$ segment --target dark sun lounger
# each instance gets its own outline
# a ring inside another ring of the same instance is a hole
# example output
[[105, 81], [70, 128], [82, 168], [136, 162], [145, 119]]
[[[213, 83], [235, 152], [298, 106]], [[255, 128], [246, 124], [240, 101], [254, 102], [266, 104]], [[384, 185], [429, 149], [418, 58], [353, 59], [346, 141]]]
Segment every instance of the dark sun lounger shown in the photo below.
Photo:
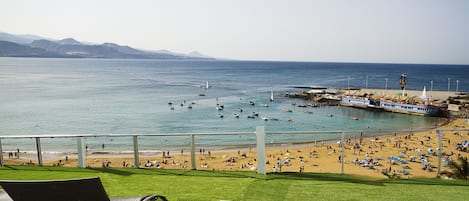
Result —
[[150, 201], [161, 200], [165, 201], [167, 200], [164, 196], [156, 195], [149, 195], [141, 197], [125, 198], [109, 198], [106, 193], [102, 184], [99, 178], [88, 178], [84, 179], [59, 180], [37, 181], [0, 181], [0, 185], [5, 191], [0, 190], [0, 201], [76, 201]]

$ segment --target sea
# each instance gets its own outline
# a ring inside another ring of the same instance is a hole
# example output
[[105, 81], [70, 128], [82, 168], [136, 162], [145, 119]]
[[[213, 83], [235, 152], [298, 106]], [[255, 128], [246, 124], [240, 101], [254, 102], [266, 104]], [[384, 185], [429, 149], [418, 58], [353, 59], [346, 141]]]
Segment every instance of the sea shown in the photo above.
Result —
[[[355, 131], [372, 135], [384, 132], [388, 133], [429, 128], [443, 120], [436, 117], [425, 117], [364, 110], [346, 107], [328, 106], [301, 108], [296, 106], [308, 102], [304, 100], [288, 98], [284, 95], [308, 90], [301, 87], [356, 88], [379, 88], [398, 89], [401, 73], [407, 74], [408, 82], [407, 89], [448, 90], [469, 91], [469, 66], [459, 65], [352, 63], [298, 62], [211, 60], [145, 60], [123, 59], [67, 59], [45, 58], [0, 58], [0, 137], [4, 150], [36, 150], [34, 138], [22, 139], [1, 139], [1, 136], [17, 136], [61, 134], [66, 135], [89, 134], [97, 135], [116, 134], [168, 134], [155, 137], [140, 137], [139, 144], [141, 150], [159, 150], [189, 146], [188, 136], [176, 136], [176, 133], [205, 133], [254, 132], [257, 126], [264, 126], [266, 131]], [[252, 135], [205, 135], [196, 137], [197, 146], [236, 146], [256, 143]], [[91, 137], [86, 139], [87, 147], [91, 150], [132, 150], [132, 137]], [[327, 135], [285, 135], [267, 135], [267, 143], [285, 143], [308, 142], [338, 137]], [[76, 138], [43, 138], [41, 142], [44, 151], [76, 150]], [[216, 104], [224, 105], [224, 110], [216, 110]], [[254, 113], [260, 114], [258, 118], [247, 118]], [[263, 121], [263, 117], [277, 120]], [[269, 101], [272, 91], [274, 100]], [[358, 120], [351, 119], [358, 116]]]

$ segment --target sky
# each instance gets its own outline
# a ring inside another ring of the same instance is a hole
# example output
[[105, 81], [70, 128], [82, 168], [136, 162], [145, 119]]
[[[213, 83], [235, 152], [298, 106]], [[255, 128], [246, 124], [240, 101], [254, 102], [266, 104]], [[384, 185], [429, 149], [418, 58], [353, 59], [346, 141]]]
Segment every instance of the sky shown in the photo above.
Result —
[[98, 43], [111, 42], [147, 50], [157, 50], [164, 49], [176, 52], [186, 53], [196, 50], [203, 54], [221, 58], [249, 60], [300, 61], [338, 62], [424, 63], [447, 64], [469, 64], [469, 1], [463, 0], [280, 0], [126, 0], [0, 0], [0, 31], [15, 34], [32, 34], [55, 39], [61, 39], [71, 37], [81, 41]]

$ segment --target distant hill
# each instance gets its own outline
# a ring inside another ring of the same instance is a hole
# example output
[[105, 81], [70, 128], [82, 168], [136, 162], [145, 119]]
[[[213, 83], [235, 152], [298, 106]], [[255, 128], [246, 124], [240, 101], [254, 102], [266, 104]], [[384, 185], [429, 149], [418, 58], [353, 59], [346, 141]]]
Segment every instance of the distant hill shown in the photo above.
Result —
[[117, 58], [130, 59], [130, 58], [139, 59], [215, 59], [214, 58], [203, 55], [195, 51], [187, 54], [174, 53], [166, 50], [156, 51], [146, 51], [133, 48], [129, 46], [125, 46], [113, 43], [93, 44], [80, 42], [72, 38], [68, 38], [60, 40], [50, 40], [39, 36], [27, 35], [17, 35], [0, 32], [0, 57], [62, 57], [85, 58]]
[[190, 57], [207, 58], [212, 58], [212, 57], [204, 55], [196, 51], [193, 51], [189, 53], [186, 55]]
[[122, 46], [117, 44], [111, 43], [103, 43], [102, 46], [109, 47], [114, 49], [122, 53], [129, 54], [146, 54], [146, 52], [132, 48], [128, 46]]
[[59, 58], [72, 57], [74, 56], [59, 54], [54, 52], [50, 52], [46, 50], [39, 48], [31, 47], [26, 45], [22, 45], [15, 43], [4, 41], [0, 41], [0, 57], [52, 57]]
[[35, 40], [46, 39], [44, 38], [39, 36], [31, 35], [19, 35], [11, 34], [3, 32], [0, 32], [0, 41], [6, 41], [21, 44], [28, 44]]
[[56, 41], [56, 42], [62, 45], [81, 45], [83, 44], [79, 42], [72, 38], [67, 38], [62, 40]]

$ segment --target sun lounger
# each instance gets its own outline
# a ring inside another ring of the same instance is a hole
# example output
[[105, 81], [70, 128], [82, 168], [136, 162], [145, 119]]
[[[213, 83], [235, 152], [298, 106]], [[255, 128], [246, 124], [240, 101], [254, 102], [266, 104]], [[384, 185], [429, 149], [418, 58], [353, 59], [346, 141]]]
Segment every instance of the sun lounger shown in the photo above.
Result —
[[24, 181], [19, 180], [17, 181], [0, 181], [0, 185], [5, 191], [0, 190], [0, 201], [75, 201], [150, 201], [161, 200], [166, 201], [165, 196], [155, 195], [149, 195], [141, 197], [123, 198], [115, 198], [109, 199], [99, 178], [74, 179], [70, 180]]

